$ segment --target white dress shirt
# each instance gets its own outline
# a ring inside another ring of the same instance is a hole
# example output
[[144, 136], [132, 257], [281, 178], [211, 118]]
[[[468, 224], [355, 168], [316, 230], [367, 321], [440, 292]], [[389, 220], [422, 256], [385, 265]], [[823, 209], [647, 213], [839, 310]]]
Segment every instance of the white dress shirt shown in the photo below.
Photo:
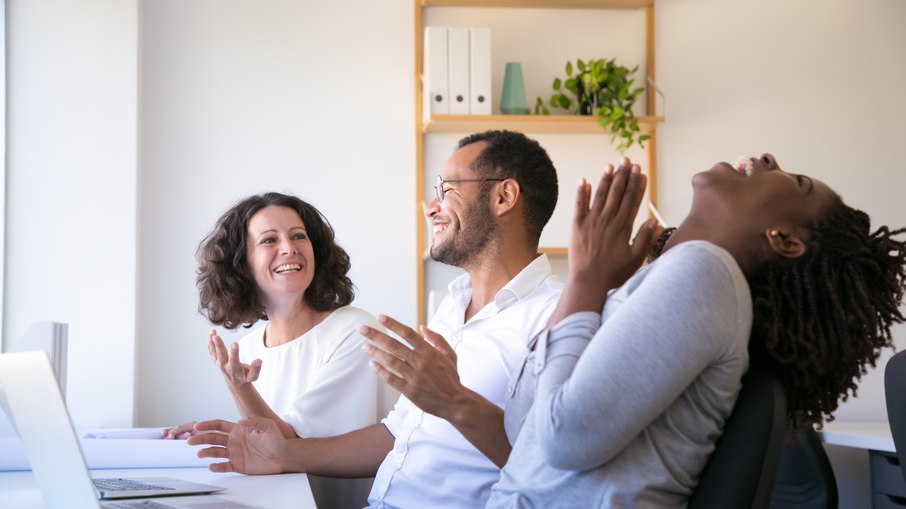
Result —
[[[540, 255], [496, 294], [495, 299], [464, 324], [464, 316], [472, 294], [471, 281], [466, 273], [449, 284], [450, 293], [441, 304], [428, 326], [447, 340], [457, 354], [457, 368], [462, 384], [502, 408], [509, 389], [507, 384], [527, 353], [529, 341], [545, 327], [562, 291], [562, 283], [553, 275], [546, 255]], [[484, 507], [492, 486], [499, 478], [499, 469], [472, 445], [447, 421], [422, 411], [406, 398], [401, 397], [394, 408], [382, 422], [395, 437], [394, 446], [379, 468], [369, 499], [369, 506], [377, 508], [469, 508]]]

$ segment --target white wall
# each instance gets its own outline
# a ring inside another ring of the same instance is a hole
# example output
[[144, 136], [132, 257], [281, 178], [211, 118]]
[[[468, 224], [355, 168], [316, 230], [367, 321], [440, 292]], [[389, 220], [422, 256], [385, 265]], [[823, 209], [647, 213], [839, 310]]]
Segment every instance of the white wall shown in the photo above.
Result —
[[[351, 255], [361, 308], [395, 315], [410, 323], [415, 319], [412, 208], [421, 199], [412, 188], [413, 154], [412, 4], [409, 0], [327, 2], [178, 0], [9, 0], [9, 112], [4, 336], [7, 344], [36, 320], [50, 319], [70, 322], [70, 398], [77, 423], [117, 425], [132, 422], [135, 391], [134, 424], [153, 425], [232, 413], [231, 405], [204, 351], [207, 323], [195, 313], [194, 250], [219, 214], [245, 194], [273, 189], [295, 193], [312, 201], [330, 218]], [[898, 27], [906, 17], [906, 3], [899, 0], [763, 0], [662, 0], [657, 3], [657, 83], [667, 96], [667, 123], [659, 129], [659, 207], [669, 221], [678, 222], [691, 202], [691, 174], [740, 155], [772, 151], [786, 167], [823, 179], [880, 223], [906, 224], [900, 198], [906, 179], [898, 160], [906, 103], [901, 84], [906, 81], [906, 33]], [[840, 407], [839, 420], [885, 419], [882, 379], [877, 369], [865, 377], [859, 396]], [[595, 177], [605, 160], [568, 154], [571, 165]], [[103, 392], [115, 403], [94, 403], [86, 397]], [[570, 143], [550, 135], [544, 144], [568, 148]], [[895, 330], [899, 347], [906, 345], [906, 329]]]
[[206, 336], [211, 327], [198, 313], [194, 255], [197, 245], [223, 211], [248, 194], [270, 190], [293, 193], [311, 202], [330, 219], [353, 262], [351, 276], [359, 291], [354, 304], [375, 313], [386, 313], [412, 324], [415, 316], [414, 233], [412, 229], [414, 143], [412, 5], [408, 0], [323, 2], [192, 0], [154, 0], [141, 3], [141, 158], [139, 238], [138, 347], [139, 360], [136, 423], [143, 425], [164, 425], [191, 419], [234, 416], [236, 411], [206, 351]]
[[68, 397], [74, 420], [85, 425], [130, 425], [133, 417], [136, 284], [137, 15], [136, 0], [8, 0], [8, 159], [6, 197], [6, 234], [3, 338], [6, 349], [36, 321], [51, 320], [69, 322]]

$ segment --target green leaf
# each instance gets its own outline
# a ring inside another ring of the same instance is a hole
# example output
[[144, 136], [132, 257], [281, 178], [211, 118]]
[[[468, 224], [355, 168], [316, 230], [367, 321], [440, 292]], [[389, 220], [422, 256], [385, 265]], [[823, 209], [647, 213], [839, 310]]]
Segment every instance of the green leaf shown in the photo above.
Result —
[[559, 91], [561, 88], [561, 82], [560, 78], [555, 78], [553, 84], [553, 89], [557, 91]]
[[566, 109], [568, 109], [570, 105], [571, 100], [570, 102], [569, 98], [562, 94], [559, 98], [559, 107]]
[[571, 76], [573, 72], [573, 69], [572, 62], [568, 61], [565, 68], [566, 74], [569, 76]]

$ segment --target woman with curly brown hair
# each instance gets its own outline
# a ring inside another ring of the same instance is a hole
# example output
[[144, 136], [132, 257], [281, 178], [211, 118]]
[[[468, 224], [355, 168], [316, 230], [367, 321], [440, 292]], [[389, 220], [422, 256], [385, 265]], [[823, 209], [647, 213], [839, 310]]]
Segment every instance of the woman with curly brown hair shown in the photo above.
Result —
[[693, 177], [694, 197], [689, 214], [667, 239], [657, 260], [634, 272], [659, 234], [653, 222], [645, 224], [634, 242], [627, 242], [645, 182], [637, 167], [606, 172], [592, 204], [589, 184], [580, 184], [569, 255], [570, 277], [548, 330], [539, 337], [516, 380], [505, 414], [505, 427], [513, 448], [487, 507], [684, 507], [733, 407], [744, 371], [758, 364], [779, 373], [788, 394], [788, 421], [792, 427], [810, 426], [832, 416], [840, 401], [855, 393], [857, 382], [885, 347], [892, 346], [891, 325], [905, 320], [900, 309], [906, 282], [906, 243], [895, 238], [906, 231], [883, 227], [871, 233], [868, 215], [845, 205], [837, 194], [820, 181], [782, 171], [772, 155], [741, 159], [735, 167], [723, 162]]
[[[262, 416], [275, 420], [285, 438], [332, 436], [371, 425], [384, 416], [394, 394], [374, 377], [361, 350], [364, 339], [358, 332], [360, 325], [379, 326], [371, 314], [349, 305], [355, 293], [349, 276], [350, 261], [346, 252], [336, 243], [333, 228], [317, 209], [297, 197], [272, 192], [245, 198], [225, 213], [199, 247], [197, 284], [200, 296], [199, 310], [214, 324], [230, 329], [247, 328], [262, 320], [267, 322], [227, 348], [214, 329], [209, 335], [208, 347], [212, 360], [218, 365], [241, 416]], [[192, 433], [193, 422], [163, 430], [165, 438], [185, 438]]]

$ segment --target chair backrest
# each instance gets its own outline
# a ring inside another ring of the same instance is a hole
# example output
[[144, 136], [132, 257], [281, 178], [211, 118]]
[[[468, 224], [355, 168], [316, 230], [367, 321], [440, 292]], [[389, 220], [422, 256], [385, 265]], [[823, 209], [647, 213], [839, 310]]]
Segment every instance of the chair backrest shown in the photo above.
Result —
[[795, 439], [785, 444], [781, 453], [780, 463], [774, 485], [770, 507], [774, 509], [837, 509], [838, 505], [837, 487], [832, 467], [818, 435], [812, 428], [796, 433]]
[[688, 509], [741, 508], [763, 509], [768, 506], [786, 432], [786, 417], [787, 405], [785, 391], [778, 377], [771, 372], [755, 369], [744, 375], [741, 392], [712, 454], [688, 503]]
[[900, 466], [906, 481], [906, 349], [892, 356], [885, 366], [885, 395], [889, 424]]

